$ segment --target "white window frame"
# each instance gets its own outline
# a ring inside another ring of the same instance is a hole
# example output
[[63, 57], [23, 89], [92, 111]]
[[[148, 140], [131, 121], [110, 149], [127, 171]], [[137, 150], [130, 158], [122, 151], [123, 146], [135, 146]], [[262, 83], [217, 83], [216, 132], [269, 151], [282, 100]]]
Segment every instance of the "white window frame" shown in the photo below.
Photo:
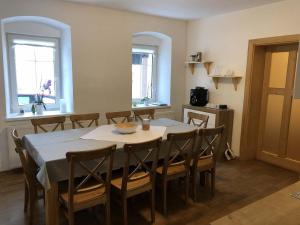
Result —
[[10, 109], [10, 113], [18, 113], [21, 108], [27, 112], [31, 112], [31, 104], [20, 106], [18, 105], [17, 86], [16, 77], [15, 54], [13, 47], [13, 43], [14, 39], [21, 39], [37, 41], [41, 41], [52, 42], [56, 45], [54, 47], [55, 49], [55, 67], [54, 69], [55, 73], [54, 78], [54, 82], [56, 93], [55, 104], [46, 104], [47, 111], [54, 111], [59, 110], [60, 106], [59, 101], [62, 95], [62, 87], [61, 64], [61, 57], [60, 38], [54, 37], [45, 37], [30, 35], [7, 33], [6, 35], [8, 48], [7, 49], [9, 76]]
[[[159, 47], [158, 46], [150, 45], [134, 44], [132, 47], [133, 50], [134, 48], [141, 49], [150, 50], [154, 51], [152, 74], [152, 97], [153, 98], [149, 99], [149, 103], [152, 103], [157, 101], [157, 74], [158, 60], [159, 54], [158, 56], [158, 51]], [[140, 103], [142, 99], [140, 98], [132, 98], [132, 102], [136, 103]], [[131, 51], [131, 55], [133, 53], [132, 49]]]

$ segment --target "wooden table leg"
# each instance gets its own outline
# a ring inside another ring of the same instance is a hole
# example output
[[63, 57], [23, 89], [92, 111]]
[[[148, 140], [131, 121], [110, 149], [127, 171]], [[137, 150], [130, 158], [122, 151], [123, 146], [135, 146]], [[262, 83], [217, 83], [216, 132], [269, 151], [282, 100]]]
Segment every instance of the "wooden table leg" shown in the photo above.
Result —
[[46, 199], [45, 206], [45, 213], [46, 225], [59, 225], [59, 211], [58, 192], [58, 184], [56, 183], [51, 183], [51, 185], [50, 189], [46, 191], [45, 196], [45, 201]]

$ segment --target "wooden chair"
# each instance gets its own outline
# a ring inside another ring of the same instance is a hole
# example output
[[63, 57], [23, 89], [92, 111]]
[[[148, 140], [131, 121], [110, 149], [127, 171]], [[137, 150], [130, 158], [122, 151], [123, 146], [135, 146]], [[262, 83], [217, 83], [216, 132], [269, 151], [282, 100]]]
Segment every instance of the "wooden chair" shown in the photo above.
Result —
[[88, 125], [86, 127], [91, 127], [93, 124], [94, 122], [95, 126], [98, 126], [99, 124], [99, 120], [100, 116], [99, 113], [92, 113], [88, 114], [72, 115], [71, 114], [70, 119], [72, 123], [72, 129], [75, 129], [76, 127], [76, 123], [79, 127], [80, 128], [84, 128], [85, 126], [81, 123], [89, 121]]
[[224, 129], [224, 125], [216, 128], [200, 129], [198, 133], [198, 139], [196, 147], [193, 154], [194, 154], [191, 168], [192, 174], [193, 186], [193, 190], [194, 200], [196, 200], [197, 185], [196, 182], [197, 178], [197, 174], [202, 172], [209, 173], [211, 178], [211, 193], [214, 197], [215, 187], [215, 175], [216, 161], [215, 152], [219, 150], [222, 137]]
[[64, 116], [56, 116], [58, 117], [41, 118], [35, 119], [31, 119], [31, 122], [34, 127], [35, 134], [36, 133], [38, 133], [38, 128], [45, 132], [49, 132], [48, 131], [44, 126], [45, 125], [55, 125], [54, 128], [52, 128], [51, 132], [55, 131], [60, 127], [61, 130], [64, 130], [64, 123], [66, 119], [66, 117]]
[[116, 124], [119, 122], [115, 119], [120, 119], [121, 121], [121, 123], [128, 122], [132, 121], [131, 120], [131, 111], [123, 111], [119, 112], [108, 112], [106, 113], [107, 123], [109, 124], [113, 123]]
[[[161, 138], [147, 142], [135, 144], [125, 144], [124, 149], [126, 156], [123, 169], [123, 176], [112, 180], [112, 184], [113, 188], [119, 196], [121, 196], [122, 201], [123, 215], [124, 225], [128, 225], [127, 212], [127, 199], [136, 195], [149, 191], [151, 195], [151, 222], [154, 223], [155, 219], [155, 178], [158, 158], [161, 142]], [[130, 162], [136, 161], [138, 165], [130, 167]], [[142, 156], [140, 155], [144, 153], [148, 154]]]
[[154, 119], [155, 109], [143, 109], [139, 110], [133, 110], [135, 119], [136, 121], [141, 120], [142, 122], [143, 118], [144, 117], [145, 117], [149, 119]]
[[[207, 128], [207, 125], [209, 117], [208, 115], [201, 114], [190, 112], [188, 112], [188, 124], [191, 124], [200, 128]], [[200, 123], [197, 123], [197, 121], [200, 121]]]
[[196, 134], [197, 130], [189, 132], [181, 133], [169, 133], [167, 136], [168, 145], [167, 146], [168, 150], [164, 160], [163, 165], [156, 170], [159, 177], [162, 182], [163, 196], [163, 211], [166, 215], [167, 211], [167, 184], [169, 181], [183, 177], [185, 178], [185, 200], [187, 204], [189, 192], [190, 166], [190, 163], [193, 149], [195, 144]]
[[[66, 155], [69, 166], [68, 191], [60, 194], [60, 200], [65, 210], [65, 214], [68, 219], [70, 225], [74, 225], [74, 213], [80, 210], [93, 207], [104, 203], [106, 210], [106, 224], [111, 225], [110, 210], [110, 199], [111, 177], [113, 162], [113, 155], [117, 145], [114, 145], [103, 149], [89, 151], [69, 152]], [[87, 176], [76, 179], [76, 185], [75, 182], [75, 168], [81, 169], [86, 172]], [[99, 174], [99, 171], [104, 172], [103, 174]], [[102, 170], [103, 166], [105, 170]]]
[[42, 198], [44, 197], [43, 188], [36, 178], [37, 167], [32, 163], [30, 163], [29, 155], [26, 151], [23, 146], [22, 140], [18, 137], [18, 134], [16, 129], [14, 129], [11, 134], [12, 137], [15, 144], [15, 150], [19, 156], [23, 170], [24, 174], [25, 188], [24, 208], [24, 212], [28, 212], [28, 205], [29, 207], [29, 214], [28, 221], [29, 219], [29, 224], [33, 224], [34, 218], [35, 206], [38, 199], [38, 198]]

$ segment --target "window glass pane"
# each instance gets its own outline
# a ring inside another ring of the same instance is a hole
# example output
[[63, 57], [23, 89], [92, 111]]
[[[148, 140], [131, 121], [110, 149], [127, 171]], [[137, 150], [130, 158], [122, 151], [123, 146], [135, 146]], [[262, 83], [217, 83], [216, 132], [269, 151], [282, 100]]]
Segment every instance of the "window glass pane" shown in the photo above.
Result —
[[20, 45], [15, 45], [14, 47], [16, 60], [23, 61], [34, 61], [35, 59], [35, 55], [34, 48], [32, 46]]
[[298, 99], [293, 99], [292, 106], [291, 116], [290, 120], [289, 131], [288, 141], [287, 150], [287, 157], [295, 160], [300, 161], [300, 150], [299, 148], [300, 144], [300, 140], [299, 136], [300, 132], [300, 116], [299, 118], [300, 112], [300, 100]]
[[[16, 78], [17, 86], [18, 104], [19, 106], [34, 103], [36, 94], [45, 94], [44, 102], [50, 104], [55, 103], [56, 93], [57, 93], [55, 85], [55, 48], [51, 47], [48, 47], [50, 42], [38, 42], [41, 43], [48, 43], [46, 46], [18, 44], [15, 44], [14, 48], [15, 58], [15, 62]], [[53, 41], [53, 47], [55, 44]]]
[[54, 49], [50, 47], [51, 48], [47, 47], [37, 47], [36, 49], [35, 47], [36, 53], [36, 57], [38, 60], [39, 61], [46, 61], [53, 62], [54, 60]]
[[133, 49], [132, 58], [132, 98], [135, 99], [142, 99], [146, 97], [149, 98], [153, 98], [153, 68], [154, 52], [153, 50], [141, 49]]
[[279, 152], [279, 143], [281, 127], [282, 119], [283, 106], [284, 96], [280, 95], [274, 95], [270, 94], [268, 97], [267, 111], [266, 114], [265, 128], [263, 138], [263, 150], [276, 154], [280, 153]]
[[286, 83], [286, 77], [288, 65], [289, 52], [275, 52], [273, 53], [272, 54], [271, 59], [270, 76], [269, 87], [274, 88], [284, 88]]

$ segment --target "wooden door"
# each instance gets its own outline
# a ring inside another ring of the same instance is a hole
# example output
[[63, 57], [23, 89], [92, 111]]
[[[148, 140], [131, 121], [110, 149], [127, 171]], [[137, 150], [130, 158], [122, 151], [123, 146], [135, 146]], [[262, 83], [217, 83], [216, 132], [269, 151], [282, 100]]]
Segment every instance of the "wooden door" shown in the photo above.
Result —
[[293, 44], [289, 45], [268, 47], [266, 53], [264, 78], [260, 122], [259, 136], [257, 158], [289, 169], [300, 170], [300, 109], [299, 111], [300, 104], [299, 100], [293, 99], [295, 74], [298, 48], [297, 44]]

